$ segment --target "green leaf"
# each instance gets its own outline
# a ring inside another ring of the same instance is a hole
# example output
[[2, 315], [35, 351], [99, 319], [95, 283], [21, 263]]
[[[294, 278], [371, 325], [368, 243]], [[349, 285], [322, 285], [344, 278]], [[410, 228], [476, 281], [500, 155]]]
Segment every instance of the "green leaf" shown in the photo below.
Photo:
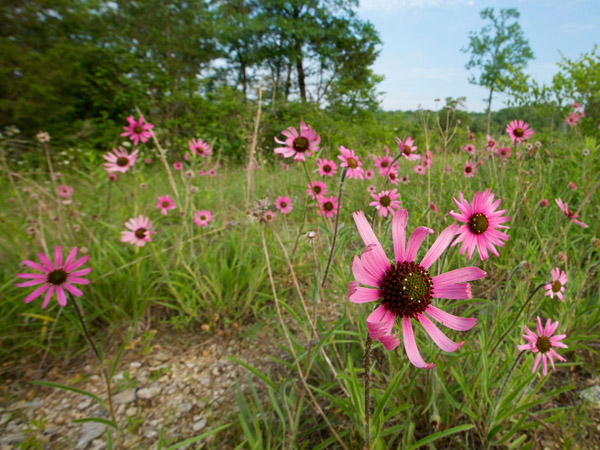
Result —
[[91, 393], [81, 389], [61, 384], [57, 383], [44, 381], [40, 380], [34, 380], [30, 383], [37, 385], [55, 388], [69, 391], [77, 393], [83, 395], [87, 396], [93, 399], [106, 409], [108, 409], [104, 401], [99, 397]]
[[436, 440], [447, 436], [474, 428], [474, 425], [468, 424], [458, 426], [445, 430], [432, 434], [418, 441], [407, 448], [406, 450], [416, 450], [425, 445], [435, 441]]
[[111, 427], [115, 429], [116, 430], [118, 430], [118, 425], [113, 421], [108, 419], [95, 417], [91, 417], [89, 418], [74, 419], [72, 423], [82, 423], [93, 422], [103, 424]]
[[194, 443], [206, 438], [223, 430], [231, 426], [231, 424], [226, 424], [195, 437], [187, 439], [171, 446], [166, 449], [168, 450], [174, 450]]

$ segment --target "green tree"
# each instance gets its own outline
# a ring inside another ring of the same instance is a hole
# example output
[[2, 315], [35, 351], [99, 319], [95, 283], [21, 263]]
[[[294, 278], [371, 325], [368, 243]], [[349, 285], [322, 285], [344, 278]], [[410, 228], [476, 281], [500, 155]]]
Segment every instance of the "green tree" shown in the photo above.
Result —
[[485, 8], [480, 14], [482, 19], [489, 21], [479, 32], [469, 32], [469, 45], [461, 51], [472, 54], [466, 66], [467, 70], [475, 68], [479, 70], [479, 76], [471, 75], [468, 82], [487, 88], [489, 92], [487, 103], [487, 132], [489, 133], [493, 92], [503, 92], [512, 67], [524, 67], [529, 59], [533, 59], [534, 55], [517, 20], [520, 16], [518, 10], [513, 8], [507, 9], [501, 9], [497, 17], [493, 8]]

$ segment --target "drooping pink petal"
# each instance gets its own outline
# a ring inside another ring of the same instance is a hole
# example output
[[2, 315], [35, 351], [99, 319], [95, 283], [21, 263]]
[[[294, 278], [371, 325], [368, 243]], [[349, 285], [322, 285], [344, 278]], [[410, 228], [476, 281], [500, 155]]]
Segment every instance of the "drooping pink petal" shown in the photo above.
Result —
[[379, 289], [374, 289], [363, 287], [357, 286], [349, 296], [350, 301], [354, 303], [365, 303], [375, 301], [382, 297], [381, 296]]
[[55, 292], [56, 286], [52, 285], [50, 285], [48, 290], [47, 290], [45, 295], [44, 300], [41, 307], [43, 309], [45, 309], [50, 301], [51, 298], [53, 293]]
[[385, 309], [384, 305], [381, 305], [368, 316], [366, 321], [370, 336], [373, 339], [377, 339], [385, 335], [389, 335], [394, 323], [395, 315], [391, 312]]
[[465, 318], [453, 315], [444, 311], [443, 311], [432, 305], [429, 305], [425, 312], [431, 316], [434, 319], [443, 325], [454, 330], [461, 331], [465, 331], [469, 330], [475, 326], [477, 322], [477, 318]]
[[406, 250], [405, 261], [414, 261], [417, 253], [422, 243], [427, 236], [434, 231], [427, 227], [420, 226], [415, 229], [409, 238], [408, 241]]
[[396, 334], [392, 335], [389, 335], [381, 336], [378, 340], [383, 344], [386, 349], [390, 351], [395, 349], [400, 343], [400, 340], [398, 339]]
[[393, 216], [392, 221], [392, 233], [394, 252], [396, 262], [402, 262], [406, 261], [405, 253], [406, 229], [408, 214], [407, 210], [403, 209], [399, 209]]
[[68, 292], [77, 297], [81, 297], [83, 294], [83, 292], [71, 284], [67, 282], [63, 285]]
[[459, 284], [449, 285], [438, 287], [434, 286], [432, 297], [436, 298], [447, 299], [472, 299], [472, 294], [470, 284], [465, 283], [463, 284]]
[[26, 297], [25, 298], [23, 302], [28, 303], [32, 301], [44, 293], [50, 286], [50, 284], [46, 283], [36, 289]]
[[66, 300], [66, 296], [62, 285], [56, 287], [56, 291], [57, 300], [60, 306], [64, 307], [67, 303]]
[[375, 259], [382, 271], [388, 270], [390, 264], [379, 241], [375, 235], [364, 214], [361, 210], [352, 214], [361, 237], [366, 246], [373, 245], [373, 251]]
[[410, 361], [413, 365], [419, 368], [426, 369], [430, 369], [436, 365], [432, 363], [425, 363], [420, 354], [417, 346], [410, 318], [406, 317], [402, 317], [402, 323], [403, 335], [405, 350]]
[[426, 315], [422, 314], [418, 314], [417, 319], [423, 326], [425, 330], [432, 339], [437, 346], [444, 351], [449, 352], [453, 352], [457, 350], [464, 345], [464, 342], [455, 343], [450, 339], [443, 333], [428, 319]]
[[352, 271], [354, 276], [357, 281], [363, 284], [376, 287], [379, 283], [379, 279], [370, 273], [363, 265], [360, 258], [355, 254], [352, 265]]
[[458, 224], [454, 223], [442, 231], [430, 249], [426, 254], [420, 264], [426, 270], [440, 257], [444, 250], [448, 247], [460, 226]]

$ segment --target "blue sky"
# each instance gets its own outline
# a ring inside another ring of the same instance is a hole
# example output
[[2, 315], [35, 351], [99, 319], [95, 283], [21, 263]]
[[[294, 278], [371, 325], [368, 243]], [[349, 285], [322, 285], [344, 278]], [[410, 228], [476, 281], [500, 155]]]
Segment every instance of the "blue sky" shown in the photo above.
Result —
[[[595, 43], [600, 44], [600, 0], [372, 0], [361, 0], [358, 13], [361, 18], [370, 20], [379, 32], [383, 43], [380, 54], [374, 66], [375, 72], [386, 77], [378, 88], [383, 91], [382, 106], [385, 110], [426, 108], [434, 108], [434, 98], [467, 96], [467, 110], [476, 111], [485, 111], [487, 93], [485, 89], [468, 83], [469, 72], [464, 68], [469, 56], [459, 50], [468, 44], [468, 33], [472, 30], [480, 30], [484, 24], [478, 13], [486, 7], [503, 8], [516, 7], [521, 14], [519, 22], [536, 58], [528, 64], [526, 72], [539, 82], [549, 83], [558, 69], [556, 64], [561, 58], [561, 54], [568, 58], [576, 58], [582, 53], [591, 51]], [[504, 97], [498, 96], [491, 107], [497, 109], [504, 107]]]

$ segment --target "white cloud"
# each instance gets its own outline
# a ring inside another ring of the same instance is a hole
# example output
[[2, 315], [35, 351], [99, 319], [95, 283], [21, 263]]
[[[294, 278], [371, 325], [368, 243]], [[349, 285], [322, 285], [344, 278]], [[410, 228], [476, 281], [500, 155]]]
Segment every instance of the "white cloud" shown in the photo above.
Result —
[[403, 10], [411, 8], [425, 8], [449, 6], [449, 7], [458, 6], [469, 6], [474, 5], [475, 0], [361, 0], [359, 8], [366, 11], [378, 11], [389, 12]]

